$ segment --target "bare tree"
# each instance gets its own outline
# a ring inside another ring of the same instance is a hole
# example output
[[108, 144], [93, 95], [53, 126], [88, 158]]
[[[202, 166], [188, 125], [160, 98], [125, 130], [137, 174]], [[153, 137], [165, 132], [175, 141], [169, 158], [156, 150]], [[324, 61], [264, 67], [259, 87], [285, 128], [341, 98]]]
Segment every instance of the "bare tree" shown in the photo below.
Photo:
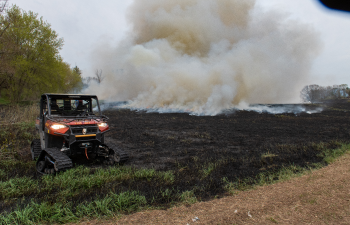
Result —
[[300, 97], [303, 102], [310, 102], [310, 98], [309, 93], [310, 93], [309, 86], [307, 85], [301, 90], [300, 95]]
[[5, 11], [7, 4], [9, 0], [0, 0], [0, 14], [1, 14]]
[[103, 81], [104, 77], [102, 75], [102, 69], [98, 70], [99, 69], [96, 69], [95, 74], [96, 77], [92, 78], [95, 80], [99, 83], [101, 83]]
[[91, 81], [95, 81], [100, 84], [104, 79], [104, 78], [102, 74], [102, 69], [98, 70], [97, 68], [95, 72], [95, 77], [88, 77], [82, 78], [83, 86], [83, 88], [87, 88], [89, 85]]
[[349, 97], [350, 92], [347, 84], [336, 85], [330, 86], [325, 87], [314, 84], [312, 85], [308, 85], [303, 88], [300, 93], [300, 96], [303, 102], [315, 102], [330, 99], [336, 99]]

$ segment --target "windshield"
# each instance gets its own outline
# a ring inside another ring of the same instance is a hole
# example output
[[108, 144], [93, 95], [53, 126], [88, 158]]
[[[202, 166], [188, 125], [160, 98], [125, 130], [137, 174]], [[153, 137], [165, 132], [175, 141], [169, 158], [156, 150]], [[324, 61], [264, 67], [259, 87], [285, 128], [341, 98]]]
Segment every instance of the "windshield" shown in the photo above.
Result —
[[98, 99], [89, 97], [90, 98], [81, 98], [83, 97], [77, 98], [71, 98], [64, 97], [60, 98], [50, 98], [49, 102], [50, 100], [51, 115], [56, 116], [54, 115], [61, 116], [84, 116], [93, 115], [98, 116], [101, 114], [100, 113], [98, 105], [97, 100]]

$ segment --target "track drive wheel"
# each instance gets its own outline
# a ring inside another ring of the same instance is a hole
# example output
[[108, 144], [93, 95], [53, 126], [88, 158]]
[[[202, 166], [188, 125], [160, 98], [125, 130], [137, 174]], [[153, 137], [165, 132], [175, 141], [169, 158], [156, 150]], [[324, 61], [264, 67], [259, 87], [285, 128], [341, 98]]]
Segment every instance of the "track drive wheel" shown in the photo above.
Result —
[[120, 154], [114, 150], [112, 151], [111, 152], [111, 158], [115, 163], [119, 163], [121, 159]]
[[40, 154], [42, 150], [41, 148], [41, 144], [39, 139], [34, 139], [31, 144], [31, 150], [30, 148], [31, 152], [32, 160], [34, 160], [39, 157]]
[[57, 172], [66, 170], [72, 167], [73, 166], [72, 161], [68, 156], [63, 153], [57, 148], [47, 148], [44, 150], [42, 150], [39, 156], [38, 160], [36, 164], [37, 171], [42, 174], [54, 174]]
[[45, 160], [41, 160], [43, 161], [38, 161], [36, 165], [37, 169], [38, 172], [43, 173], [45, 172], [46, 166], [47, 164]]
[[123, 151], [119, 149], [113, 148], [114, 149], [110, 149], [110, 152], [109, 157], [116, 163], [122, 164], [128, 160], [129, 158], [128, 154]]
[[117, 163], [122, 164], [128, 160], [129, 158], [128, 154], [116, 146], [114, 145], [109, 144], [109, 145], [104, 144], [109, 150], [108, 160], [107, 164], [112, 164]]

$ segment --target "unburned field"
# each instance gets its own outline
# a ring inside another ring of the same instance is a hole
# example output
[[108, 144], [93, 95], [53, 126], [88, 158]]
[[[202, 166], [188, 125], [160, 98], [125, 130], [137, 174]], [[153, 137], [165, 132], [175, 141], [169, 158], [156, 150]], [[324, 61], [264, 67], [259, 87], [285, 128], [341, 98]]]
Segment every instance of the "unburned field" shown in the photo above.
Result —
[[[86, 159], [74, 160], [75, 168], [55, 175], [43, 176], [36, 173], [34, 163], [30, 160], [29, 147], [22, 143], [12, 157], [2, 158], [0, 165], [0, 207], [3, 223], [58, 222], [64, 223], [86, 217], [112, 216], [119, 212], [128, 213], [148, 207], [167, 207], [180, 202], [188, 204], [233, 194], [252, 186], [277, 182], [301, 172], [327, 165], [335, 156], [345, 151], [344, 144], [349, 143], [350, 133], [349, 119], [350, 111], [350, 103], [346, 100], [313, 105], [304, 105], [307, 111], [323, 108], [320, 113], [309, 114], [305, 112], [295, 114], [291, 113], [277, 114], [261, 113], [249, 111], [237, 111], [233, 113], [214, 116], [192, 116], [185, 113], [162, 114], [131, 111], [127, 109], [111, 109], [103, 112], [109, 117], [111, 130], [106, 137], [106, 142], [113, 142], [130, 154], [130, 160], [123, 165], [108, 167], [97, 161], [93, 162]], [[17, 136], [25, 133], [35, 136], [34, 132], [22, 124], [18, 128]]]

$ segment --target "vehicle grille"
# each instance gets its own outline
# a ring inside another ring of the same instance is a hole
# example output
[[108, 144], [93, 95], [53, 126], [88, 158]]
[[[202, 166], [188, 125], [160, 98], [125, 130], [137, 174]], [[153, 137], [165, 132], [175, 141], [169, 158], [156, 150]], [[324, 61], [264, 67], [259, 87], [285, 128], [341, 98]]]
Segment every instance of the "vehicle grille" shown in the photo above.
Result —
[[96, 140], [96, 137], [78, 137], [80, 138], [76, 138], [77, 143], [78, 142], [85, 141], [92, 141]]
[[98, 130], [98, 129], [97, 125], [91, 125], [87, 126], [77, 126], [71, 127], [72, 133], [75, 135], [83, 135], [83, 130], [84, 128], [87, 129], [86, 134], [96, 134]]

